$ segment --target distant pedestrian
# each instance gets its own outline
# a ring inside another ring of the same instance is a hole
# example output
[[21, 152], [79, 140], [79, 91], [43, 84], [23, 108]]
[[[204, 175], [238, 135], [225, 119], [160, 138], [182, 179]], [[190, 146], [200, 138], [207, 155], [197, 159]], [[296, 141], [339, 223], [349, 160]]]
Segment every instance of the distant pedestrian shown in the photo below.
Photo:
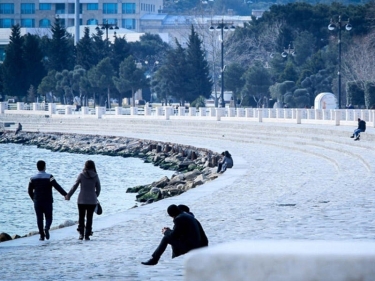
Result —
[[[52, 187], [54, 187], [58, 192], [64, 196], [67, 194], [63, 188], [57, 183], [53, 175], [49, 174], [45, 172], [46, 168], [46, 163], [42, 160], [37, 161], [37, 168], [39, 172], [35, 176], [31, 177], [28, 187], [28, 192], [30, 197], [34, 203], [34, 207], [37, 219], [37, 223], [41, 242], [46, 238], [47, 240], [51, 237], [49, 232], [53, 219], [53, 202]], [[44, 216], [46, 221], [44, 227]]]
[[22, 127], [21, 123], [18, 123], [18, 126], [15, 132], [15, 135], [19, 133], [22, 129]]
[[355, 128], [353, 135], [352, 134], [351, 138], [354, 138], [355, 142], [356, 141], [360, 140], [360, 134], [361, 132], [365, 132], [366, 128], [366, 123], [365, 121], [360, 119], [359, 117], [358, 119], [358, 126], [356, 130]]
[[170, 205], [167, 210], [169, 216], [173, 218], [174, 227], [171, 229], [165, 226], [162, 230], [163, 237], [160, 242], [160, 243], [152, 255], [152, 258], [145, 262], [142, 262], [142, 264], [147, 265], [156, 265], [158, 262], [161, 256], [167, 248], [168, 244], [172, 246], [172, 252], [173, 250], [172, 258], [177, 257], [186, 253], [193, 249], [200, 248], [202, 243], [201, 238], [199, 227], [197, 220], [190, 214], [186, 213], [182, 211], [175, 205]]
[[[79, 174], [74, 184], [71, 189], [66, 196], [66, 199], [69, 200], [74, 193], [80, 184], [80, 191], [77, 202], [79, 215], [78, 224], [79, 240], [83, 240], [83, 236], [86, 240], [90, 240], [89, 236], [93, 235], [92, 234], [93, 215], [101, 190], [101, 186], [99, 178], [96, 169], [94, 161], [90, 160], [85, 162], [83, 171]], [[85, 217], [86, 219], [86, 225], [85, 222]]]

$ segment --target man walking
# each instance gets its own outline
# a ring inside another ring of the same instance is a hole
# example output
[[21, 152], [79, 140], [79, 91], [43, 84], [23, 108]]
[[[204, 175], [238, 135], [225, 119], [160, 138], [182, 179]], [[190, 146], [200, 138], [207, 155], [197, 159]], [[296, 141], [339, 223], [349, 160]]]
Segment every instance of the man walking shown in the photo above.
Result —
[[142, 262], [142, 264], [147, 265], [156, 265], [169, 244], [172, 246], [173, 253], [172, 258], [182, 255], [188, 252], [193, 249], [199, 248], [202, 244], [199, 226], [196, 219], [191, 215], [182, 211], [175, 205], [170, 205], [167, 210], [169, 216], [173, 218], [174, 225], [173, 230], [165, 226], [162, 230], [163, 237], [159, 245], [156, 249], [152, 255], [152, 258], [145, 262]]
[[355, 138], [354, 140], [356, 141], [360, 139], [360, 134], [361, 132], [365, 132], [366, 128], [366, 123], [365, 121], [360, 119], [359, 117], [358, 120], [358, 128], [355, 130], [354, 131], [353, 136], [352, 134], [351, 138]]
[[[52, 223], [53, 217], [53, 202], [52, 187], [54, 187], [59, 193], [65, 197], [67, 193], [56, 181], [52, 175], [45, 172], [46, 168], [46, 163], [42, 160], [37, 161], [37, 168], [39, 172], [35, 176], [31, 177], [28, 187], [28, 192], [30, 197], [34, 203], [34, 207], [37, 219], [37, 223], [41, 240], [42, 242], [46, 237], [47, 241], [50, 237], [49, 231]], [[46, 221], [44, 227], [44, 216]]]

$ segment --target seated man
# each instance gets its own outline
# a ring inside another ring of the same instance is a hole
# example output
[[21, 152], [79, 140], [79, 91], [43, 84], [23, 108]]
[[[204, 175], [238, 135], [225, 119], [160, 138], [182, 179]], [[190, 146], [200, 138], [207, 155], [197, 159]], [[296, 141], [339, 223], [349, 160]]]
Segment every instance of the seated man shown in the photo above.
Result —
[[354, 140], [356, 141], [360, 139], [360, 134], [361, 132], [365, 132], [366, 128], [366, 123], [365, 121], [360, 119], [359, 117], [358, 120], [358, 128], [354, 130], [354, 132], [352, 136], [351, 137], [351, 138], [355, 138]]
[[191, 215], [187, 213], [183, 212], [175, 205], [170, 205], [167, 210], [168, 214], [173, 218], [174, 226], [172, 230], [167, 227], [162, 228], [163, 237], [159, 245], [156, 249], [152, 255], [152, 258], [145, 262], [142, 262], [142, 264], [147, 265], [156, 265], [169, 244], [172, 246], [173, 253], [172, 258], [182, 255], [188, 252], [193, 249], [199, 248], [202, 244], [199, 226], [196, 219]]

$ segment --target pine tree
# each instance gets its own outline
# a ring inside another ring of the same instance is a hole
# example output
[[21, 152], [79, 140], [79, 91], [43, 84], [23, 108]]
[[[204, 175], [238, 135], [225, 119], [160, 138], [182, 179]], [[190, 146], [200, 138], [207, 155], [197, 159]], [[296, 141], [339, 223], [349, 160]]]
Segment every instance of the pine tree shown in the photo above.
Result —
[[24, 80], [25, 77], [23, 56], [23, 39], [20, 34], [20, 26], [15, 24], [12, 28], [9, 45], [5, 48], [5, 58], [3, 64], [3, 89], [4, 95], [14, 97], [18, 97], [19, 101], [22, 97], [26, 96], [28, 87], [25, 85]]
[[90, 38], [89, 29], [88, 27], [85, 27], [84, 32], [84, 36], [81, 38], [77, 44], [76, 49], [76, 65], [81, 65], [84, 69], [89, 70], [89, 69], [97, 64], [95, 57], [94, 47], [93, 40]]
[[52, 39], [48, 40], [48, 51], [46, 64], [48, 71], [53, 70], [60, 72], [66, 70], [73, 69], [74, 61], [74, 51], [73, 38], [67, 33], [65, 28], [61, 24], [59, 18], [56, 18], [54, 24], [51, 29], [52, 33]]
[[189, 82], [190, 86], [189, 95], [186, 99], [189, 101], [192, 101], [201, 96], [208, 98], [211, 94], [212, 87], [213, 83], [212, 83], [209, 71], [209, 66], [207, 61], [205, 58], [205, 53], [202, 47], [202, 41], [199, 37], [193, 26], [192, 25], [191, 32], [189, 38], [187, 50], [187, 69], [189, 77]]
[[32, 85], [39, 85], [43, 78], [47, 73], [43, 64], [43, 59], [44, 55], [40, 47], [40, 38], [35, 35], [28, 34], [24, 36], [23, 53], [24, 69], [25, 75], [24, 79], [25, 87], [29, 88]]

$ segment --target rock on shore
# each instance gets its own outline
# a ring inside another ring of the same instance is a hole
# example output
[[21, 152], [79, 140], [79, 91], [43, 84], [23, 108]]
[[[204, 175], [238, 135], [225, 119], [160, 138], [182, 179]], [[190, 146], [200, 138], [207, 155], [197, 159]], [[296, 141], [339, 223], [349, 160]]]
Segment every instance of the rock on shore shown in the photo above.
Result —
[[198, 148], [191, 146], [147, 140], [113, 136], [49, 133], [20, 132], [16, 136], [13, 131], [3, 131], [0, 135], [0, 143], [14, 143], [26, 145], [31, 145], [57, 152], [65, 152], [81, 154], [99, 154], [113, 156], [131, 157], [143, 159], [145, 163], [150, 163], [162, 169], [176, 171], [171, 178], [164, 177], [150, 184], [146, 185], [129, 188], [126, 192], [133, 193], [137, 193], [136, 200], [144, 204], [151, 203], [169, 197], [178, 195], [190, 189], [203, 184], [218, 177], [216, 169], [217, 164], [220, 154], [207, 149]]

